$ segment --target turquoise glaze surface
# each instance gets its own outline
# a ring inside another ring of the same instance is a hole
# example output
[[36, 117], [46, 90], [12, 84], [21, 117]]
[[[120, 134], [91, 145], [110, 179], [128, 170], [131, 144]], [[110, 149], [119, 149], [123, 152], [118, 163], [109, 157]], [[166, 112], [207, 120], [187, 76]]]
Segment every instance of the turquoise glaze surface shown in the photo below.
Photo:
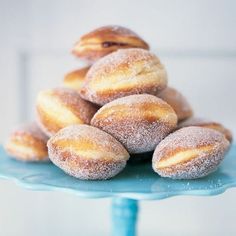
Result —
[[217, 171], [205, 178], [194, 180], [173, 180], [165, 178], [162, 178], [153, 172], [151, 167], [151, 163], [140, 164], [129, 164], [124, 170], [124, 171], [112, 179], [104, 181], [83, 181], [69, 176], [51, 163], [23, 163], [9, 158], [2, 148], [0, 148], [0, 178], [11, 179], [21, 186], [35, 190], [44, 190], [61, 191], [75, 194], [81, 197], [91, 198], [116, 197], [126, 198], [136, 200], [149, 200], [162, 199], [179, 195], [214, 195], [222, 193], [228, 188], [236, 186], [236, 146], [233, 145], [227, 155], [220, 167]]

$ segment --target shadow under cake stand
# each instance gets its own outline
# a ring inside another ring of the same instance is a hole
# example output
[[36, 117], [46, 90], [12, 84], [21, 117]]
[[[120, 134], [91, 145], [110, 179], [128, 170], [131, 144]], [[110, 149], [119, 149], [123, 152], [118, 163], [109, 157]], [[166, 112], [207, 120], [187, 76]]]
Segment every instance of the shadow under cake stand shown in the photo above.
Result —
[[87, 198], [99, 198], [112, 197], [112, 203], [111, 211], [112, 221], [112, 236], [134, 236], [136, 233], [136, 226], [138, 211], [138, 201], [143, 200], [158, 200], [179, 195], [191, 195], [208, 196], [222, 193], [227, 189], [236, 186], [236, 144], [232, 146], [221, 166], [217, 171], [207, 177], [195, 180], [173, 180], [160, 177], [152, 171], [151, 164], [147, 163], [128, 164], [124, 171], [111, 180], [101, 181], [82, 181], [67, 175], [62, 171], [51, 163], [23, 163], [9, 158], [1, 146], [0, 149], [0, 178], [12, 180], [23, 187], [34, 190], [61, 191], [74, 194], [80, 197]]

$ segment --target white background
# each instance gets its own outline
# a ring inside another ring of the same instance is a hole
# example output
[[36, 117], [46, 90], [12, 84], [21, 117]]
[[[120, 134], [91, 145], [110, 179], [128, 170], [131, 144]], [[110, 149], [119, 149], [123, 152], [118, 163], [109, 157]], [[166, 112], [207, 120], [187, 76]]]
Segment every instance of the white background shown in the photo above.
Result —
[[[0, 121], [0, 141], [4, 142], [11, 127], [22, 121], [33, 119], [35, 96], [40, 89], [60, 85], [65, 73], [82, 65], [70, 53], [72, 46], [81, 35], [99, 26], [110, 24], [116, 24], [126, 26], [137, 32], [150, 44], [152, 49], [161, 59], [168, 71], [170, 85], [174, 86], [184, 93], [194, 108], [195, 114], [222, 122], [236, 134], [236, 113], [235, 108], [236, 92], [236, 2], [232, 0], [223, 1], [197, 0], [162, 1], [106, 0], [97, 1], [29, 0], [0, 0], [0, 85], [1, 91], [0, 108], [1, 112]], [[109, 235], [109, 199], [92, 200], [80, 199], [72, 195], [54, 192], [31, 192], [23, 189], [10, 182], [0, 180], [0, 235], [8, 236], [15, 235], [37, 235]], [[142, 202], [139, 226], [139, 235], [236, 235], [235, 221], [236, 217], [236, 190], [232, 189], [221, 195], [213, 197], [178, 197], [160, 201]]]

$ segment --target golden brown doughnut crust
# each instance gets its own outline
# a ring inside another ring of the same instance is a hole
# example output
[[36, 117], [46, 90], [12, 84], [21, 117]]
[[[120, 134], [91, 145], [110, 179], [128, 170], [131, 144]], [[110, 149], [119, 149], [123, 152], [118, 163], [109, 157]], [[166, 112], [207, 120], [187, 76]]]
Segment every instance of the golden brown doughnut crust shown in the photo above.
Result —
[[186, 119], [192, 116], [193, 114], [192, 108], [191, 107], [187, 100], [180, 92], [175, 89], [171, 87], [167, 87], [159, 93], [158, 94], [157, 96], [162, 99], [166, 102], [173, 108], [177, 115], [178, 119], [178, 121], [181, 121]]
[[129, 157], [128, 153], [122, 145], [110, 135], [94, 127], [86, 125], [72, 125], [61, 130], [48, 141], [49, 157], [55, 165], [56, 165], [68, 174], [81, 179], [107, 179], [112, 177], [119, 173], [124, 168]]
[[85, 77], [90, 67], [88, 66], [89, 67], [80, 68], [82, 69], [75, 70], [65, 75], [63, 82], [64, 87], [65, 87], [76, 90], [78, 92], [80, 90], [83, 83], [85, 79]]
[[229, 147], [229, 143], [225, 136], [219, 132], [212, 129], [200, 127], [196, 127], [190, 126], [178, 130], [172, 133], [159, 143], [156, 148], [153, 155], [152, 165], [155, 172], [156, 172], [163, 177], [167, 177], [175, 179], [192, 179], [199, 178], [203, 177], [216, 170], [219, 165], [223, 159], [225, 154]]
[[22, 161], [30, 161], [34, 162], [39, 161], [44, 161], [49, 160], [48, 157], [47, 146], [46, 146], [48, 138], [38, 127], [35, 123], [31, 123], [20, 126], [11, 133], [9, 138], [5, 146], [5, 148], [8, 154], [15, 159]]
[[91, 120], [91, 125], [99, 128], [110, 134], [123, 144], [129, 153], [140, 153], [152, 151], [160, 141], [174, 129], [175, 129], [177, 122], [177, 117], [174, 111], [167, 103], [153, 95], [143, 94], [139, 95], [132, 95], [114, 100], [100, 108]]
[[156, 56], [148, 51], [143, 49], [123, 49], [112, 53], [104, 57], [91, 66], [86, 76], [85, 82], [80, 91], [81, 97], [96, 104], [103, 105], [117, 98], [118, 98], [134, 94], [143, 94], [141, 93], [156, 94], [167, 86], [167, 74], [164, 67]]
[[53, 135], [60, 129], [73, 124], [89, 124], [91, 119], [95, 113], [97, 109], [94, 105], [82, 99], [77, 92], [71, 89], [63, 88], [57, 88], [55, 89], [51, 89], [42, 91], [38, 94], [36, 106], [38, 118], [38, 123], [42, 130], [49, 136]]
[[75, 45], [73, 49], [73, 54], [82, 59], [93, 62], [106, 55], [119, 49], [132, 48], [138, 48], [149, 49], [148, 44], [135, 33], [127, 28], [119, 26], [105, 26], [96, 29], [93, 31], [81, 37], [79, 41]]
[[233, 135], [232, 137], [232, 132], [221, 124], [217, 122], [211, 121], [201, 118], [195, 117], [191, 117], [193, 118], [189, 118], [189, 119], [178, 124], [178, 129], [181, 128], [191, 126], [196, 126], [208, 128], [216, 130], [222, 133], [230, 143], [232, 143]]

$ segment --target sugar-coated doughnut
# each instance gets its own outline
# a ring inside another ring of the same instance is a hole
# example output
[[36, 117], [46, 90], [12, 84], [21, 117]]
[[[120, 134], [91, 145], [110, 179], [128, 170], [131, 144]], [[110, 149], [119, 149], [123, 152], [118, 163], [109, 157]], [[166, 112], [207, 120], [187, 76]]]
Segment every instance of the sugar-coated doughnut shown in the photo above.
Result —
[[156, 148], [153, 155], [152, 165], [155, 172], [156, 172], [163, 177], [167, 177], [175, 179], [193, 179], [203, 177], [216, 170], [220, 163], [223, 159], [225, 154], [229, 147], [229, 143], [225, 136], [219, 132], [212, 129], [200, 127], [196, 127], [190, 126], [178, 130], [168, 136], [162, 141], [159, 144]]
[[158, 94], [157, 96], [162, 99], [166, 102], [173, 108], [177, 115], [178, 119], [178, 121], [181, 121], [186, 119], [192, 116], [193, 114], [192, 108], [191, 107], [187, 100], [180, 92], [175, 89], [171, 87], [167, 87], [159, 93]]
[[105, 26], [97, 29], [81, 37], [79, 41], [75, 44], [73, 50], [73, 54], [82, 59], [84, 59], [90, 62], [93, 62], [106, 55], [110, 53], [119, 49], [132, 48], [138, 48], [149, 49], [148, 44], [135, 33], [127, 28], [119, 26]]
[[164, 67], [156, 56], [148, 51], [143, 49], [121, 49], [104, 57], [91, 66], [86, 76], [85, 81], [80, 91], [80, 95], [85, 99], [97, 104], [103, 105], [115, 99], [129, 95], [146, 93], [151, 94], [156, 94], [167, 86], [167, 74]]
[[123, 144], [129, 153], [139, 153], [148, 152], [154, 150], [157, 144], [174, 129], [176, 128], [177, 121], [177, 117], [174, 111], [167, 103], [153, 95], [143, 94], [138, 95], [132, 95], [114, 100], [100, 108], [91, 120], [91, 125], [99, 128], [110, 134]]
[[45, 133], [49, 136], [53, 135], [60, 129], [73, 124], [89, 124], [92, 117], [97, 109], [93, 104], [82, 99], [77, 92], [71, 89], [65, 88], [57, 88], [55, 89], [43, 90], [38, 94], [36, 106], [37, 113], [38, 117], [38, 121], [39, 125]]
[[48, 137], [40, 130], [36, 124], [37, 123], [31, 123], [27, 124], [24, 124], [17, 128], [11, 133], [9, 138], [5, 146], [6, 152], [13, 158], [22, 161], [29, 161], [31, 162], [44, 161], [48, 160], [47, 143]]
[[79, 91], [85, 79], [86, 74], [90, 67], [89, 66], [71, 72], [65, 75], [63, 82], [64, 87], [70, 88], [75, 90], [78, 91]]
[[217, 122], [211, 121], [206, 119], [195, 117], [191, 117], [193, 118], [190, 118], [185, 121], [181, 122], [178, 124], [178, 128], [181, 128], [191, 126], [198, 126], [213, 129], [218, 131], [225, 135], [226, 139], [231, 143], [233, 138], [232, 133], [232, 132], [221, 124]]
[[129, 158], [129, 154], [125, 149], [115, 138], [101, 130], [91, 126], [85, 125], [72, 125], [61, 130], [51, 138], [48, 142], [49, 157], [54, 164], [70, 175], [77, 178], [94, 180], [99, 179], [108, 179], [118, 174], [126, 165], [126, 163]]

